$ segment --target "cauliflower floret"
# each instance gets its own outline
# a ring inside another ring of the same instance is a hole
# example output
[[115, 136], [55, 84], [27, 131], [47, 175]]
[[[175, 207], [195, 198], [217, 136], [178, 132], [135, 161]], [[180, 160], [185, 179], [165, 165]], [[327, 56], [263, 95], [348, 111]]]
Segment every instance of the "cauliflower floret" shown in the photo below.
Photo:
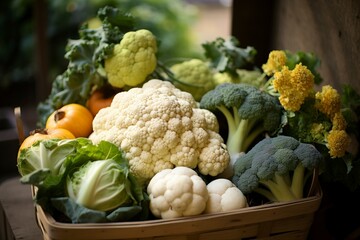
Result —
[[212, 181], [207, 185], [207, 189], [209, 194], [209, 197], [205, 211], [205, 213], [213, 213], [218, 212], [229, 211], [238, 209], [248, 207], [247, 199], [240, 189], [236, 187], [236, 185], [229, 180], [224, 178], [220, 178]]
[[121, 43], [115, 45], [113, 56], [105, 60], [105, 70], [107, 74], [108, 80], [111, 85], [118, 88], [122, 88], [126, 86], [136, 86], [144, 82], [147, 76], [155, 70], [157, 63], [156, 55], [157, 49], [157, 44], [155, 36], [149, 31], [145, 29], [126, 33], [120, 42]]
[[166, 169], [159, 172], [152, 178], [147, 187], [147, 192], [150, 199], [150, 210], [156, 217], [165, 219], [174, 218], [185, 216], [192, 216], [201, 214], [205, 210], [208, 197], [208, 193], [206, 183], [197, 174], [194, 170], [186, 167], [177, 167], [173, 169]]
[[215, 115], [206, 109], [197, 108], [197, 103], [191, 95], [176, 88], [169, 82], [153, 79], [144, 84], [142, 88], [132, 88], [128, 91], [119, 92], [114, 98], [110, 107], [101, 109], [94, 119], [93, 124], [93, 132], [89, 138], [96, 143], [106, 140], [115, 144], [124, 151], [129, 162], [131, 171], [141, 182], [146, 183], [157, 173], [164, 169], [173, 168], [177, 166], [185, 166], [191, 168], [198, 168], [201, 173], [216, 176], [225, 170], [229, 163], [229, 154], [221, 136], [218, 132], [219, 128]]

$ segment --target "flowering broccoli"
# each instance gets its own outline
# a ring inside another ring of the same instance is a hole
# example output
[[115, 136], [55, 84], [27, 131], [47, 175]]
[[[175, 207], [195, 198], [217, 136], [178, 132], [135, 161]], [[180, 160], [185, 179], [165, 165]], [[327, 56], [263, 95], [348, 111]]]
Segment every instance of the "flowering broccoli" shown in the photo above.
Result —
[[[335, 147], [343, 142], [348, 141], [350, 136], [351, 142], [346, 150], [345, 155], [342, 157], [333, 158], [326, 161], [325, 169], [321, 176], [322, 181], [331, 183], [336, 182], [340, 182], [351, 191], [354, 191], [360, 187], [360, 152], [359, 150], [360, 134], [359, 128], [360, 124], [360, 95], [354, 88], [349, 85], [342, 85], [340, 96], [341, 98], [341, 113], [335, 113], [335, 115], [332, 119], [333, 125], [332, 130], [328, 136], [328, 145], [333, 145], [334, 147], [329, 149], [338, 149]], [[348, 135], [345, 139], [345, 141], [340, 138], [345, 135], [343, 131], [340, 132], [336, 130], [346, 129]]]
[[270, 94], [278, 97], [281, 104], [286, 111], [286, 123], [283, 127], [283, 134], [293, 137], [303, 142], [320, 144], [326, 146], [331, 158], [343, 157], [350, 144], [350, 138], [346, 132], [346, 121], [341, 112], [341, 98], [339, 93], [329, 85], [323, 86], [321, 91], [315, 92], [314, 85], [317, 79], [321, 79], [315, 69], [319, 62], [314, 55], [303, 53], [292, 54], [286, 51], [277, 50], [270, 53], [267, 63], [262, 66], [265, 73], [271, 77], [265, 85], [264, 89]]
[[322, 79], [320, 75], [317, 70], [320, 64], [320, 60], [312, 53], [304, 52], [300, 51], [295, 53], [289, 51], [281, 50], [274, 50], [269, 53], [268, 59], [266, 63], [261, 66], [265, 74], [270, 77], [276, 73], [282, 70], [285, 65], [291, 70], [295, 68], [297, 64], [301, 63], [309, 69], [314, 76], [314, 81], [316, 85], [322, 82]]
[[346, 133], [347, 123], [341, 111], [341, 105], [340, 96], [337, 91], [328, 85], [322, 88], [322, 91], [312, 94], [304, 100], [304, 103], [298, 111], [288, 113], [287, 118], [287, 123], [283, 128], [283, 134], [291, 136], [303, 142], [318, 144], [325, 146], [331, 158], [338, 158], [344, 156], [350, 144], [350, 136]]
[[276, 72], [274, 75], [273, 85], [275, 90], [280, 94], [279, 98], [280, 102], [286, 110], [295, 111], [299, 110], [306, 97], [308, 97], [313, 89], [314, 81], [314, 77], [311, 72], [307, 68], [300, 63], [296, 65], [296, 66], [293, 70], [289, 70], [287, 66], [284, 66], [280, 72]]
[[270, 52], [267, 63], [263, 64], [262, 67], [263, 70], [266, 75], [271, 76], [275, 73], [279, 71], [284, 67], [282, 66], [286, 66], [286, 60], [287, 60], [285, 51], [279, 50], [274, 50]]
[[325, 114], [330, 118], [334, 118], [335, 114], [340, 112], [341, 108], [341, 99], [340, 95], [337, 91], [336, 89], [329, 85], [326, 85], [322, 87], [322, 91], [315, 94], [316, 103], [315, 104], [316, 108], [320, 111]]
[[[226, 118], [228, 127], [227, 146], [230, 154], [232, 163], [234, 162], [235, 156], [242, 152], [246, 152], [250, 145], [253, 144], [255, 139], [259, 138], [262, 134], [267, 133], [271, 135], [275, 134], [280, 127], [282, 120], [282, 108], [276, 97], [264, 92], [253, 86], [245, 84], [226, 83], [219, 85], [214, 89], [206, 93], [202, 98], [200, 102], [200, 107], [207, 109], [213, 112], [220, 111]], [[232, 164], [230, 164], [226, 172], [223, 176], [228, 178], [232, 173]]]
[[323, 158], [322, 154], [311, 144], [302, 143], [292, 137], [280, 135], [272, 138], [266, 138], [257, 143], [251, 150], [237, 159], [234, 165], [234, 175], [232, 179], [233, 183], [245, 194], [256, 192], [262, 195], [271, 201], [288, 201], [302, 198], [304, 195], [304, 191], [307, 180], [315, 168], [319, 166]]

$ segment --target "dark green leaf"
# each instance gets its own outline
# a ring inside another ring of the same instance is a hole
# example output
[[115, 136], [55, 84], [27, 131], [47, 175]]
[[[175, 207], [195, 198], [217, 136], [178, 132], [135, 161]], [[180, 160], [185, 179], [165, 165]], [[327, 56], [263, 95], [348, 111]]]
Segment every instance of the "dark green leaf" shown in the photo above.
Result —
[[212, 65], [217, 71], [222, 72], [227, 72], [233, 75], [237, 75], [236, 69], [242, 69], [253, 68], [254, 64], [255, 56], [257, 52], [254, 48], [249, 46], [245, 48], [240, 48], [238, 40], [234, 37], [230, 37], [229, 39], [225, 40], [222, 38], [218, 38], [214, 41], [201, 44], [205, 51], [205, 57], [209, 59]]
[[71, 199], [67, 197], [61, 197], [59, 198], [52, 198], [51, 201], [52, 205], [57, 209], [64, 214], [70, 219], [72, 223], [96, 223], [107, 222], [106, 216], [106, 212], [98, 211], [86, 208], [80, 205], [79, 205]]

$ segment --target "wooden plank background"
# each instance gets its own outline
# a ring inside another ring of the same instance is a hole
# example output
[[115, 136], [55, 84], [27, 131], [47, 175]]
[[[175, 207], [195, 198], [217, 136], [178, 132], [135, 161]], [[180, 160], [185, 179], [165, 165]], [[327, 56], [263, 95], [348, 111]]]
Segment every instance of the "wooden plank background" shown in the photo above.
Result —
[[267, 56], [269, 51], [273, 49], [287, 49], [293, 51], [305, 51], [315, 53], [321, 60], [321, 65], [319, 70], [324, 80], [322, 84], [331, 84], [339, 90], [342, 84], [351, 84], [360, 93], [360, 0], [281, 0], [263, 1], [259, 0], [245, 1], [233, 0], [233, 10], [232, 33], [239, 38], [241, 43], [255, 45], [259, 52], [259, 61], [263, 61]]

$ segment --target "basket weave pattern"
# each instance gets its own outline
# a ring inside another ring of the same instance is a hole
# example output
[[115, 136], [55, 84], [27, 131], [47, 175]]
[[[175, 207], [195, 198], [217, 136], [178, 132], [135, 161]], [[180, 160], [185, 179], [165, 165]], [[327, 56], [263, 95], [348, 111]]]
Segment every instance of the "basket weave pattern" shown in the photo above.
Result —
[[241, 209], [235, 211], [212, 214], [204, 214], [199, 216], [165, 220], [154, 220], [133, 222], [111, 223], [81, 224], [60, 223], [55, 221], [53, 217], [43, 211], [40, 206], [36, 206], [36, 217], [44, 237], [44, 240], [106, 240], [104, 239], [139, 240], [216, 240], [221, 239], [225, 240], [246, 239], [307, 239], [308, 234], [313, 221], [314, 215], [320, 205], [322, 197], [320, 188], [313, 196], [290, 202], [266, 204], [258, 206]]

